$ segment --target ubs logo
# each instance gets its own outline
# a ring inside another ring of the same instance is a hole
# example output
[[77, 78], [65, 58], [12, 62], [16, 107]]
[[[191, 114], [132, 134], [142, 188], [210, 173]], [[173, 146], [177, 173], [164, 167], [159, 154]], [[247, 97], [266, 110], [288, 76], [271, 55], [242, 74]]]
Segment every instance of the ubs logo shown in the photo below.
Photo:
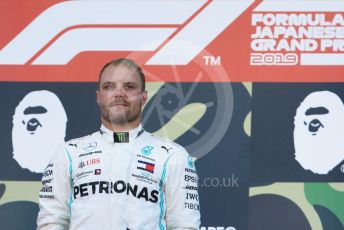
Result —
[[79, 163], [78, 168], [82, 169], [83, 168], [85, 167], [85, 163], [83, 161]]
[[86, 164], [87, 166], [91, 165], [98, 164], [100, 163], [100, 159], [98, 158], [94, 159], [91, 159], [86, 161]]

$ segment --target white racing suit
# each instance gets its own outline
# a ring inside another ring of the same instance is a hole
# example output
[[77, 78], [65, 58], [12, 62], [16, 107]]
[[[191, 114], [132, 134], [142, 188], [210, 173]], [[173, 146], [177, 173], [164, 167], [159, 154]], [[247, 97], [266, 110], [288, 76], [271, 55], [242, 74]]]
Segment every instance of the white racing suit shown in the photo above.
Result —
[[128, 230], [199, 229], [200, 223], [200, 217], [197, 187], [197, 176], [193, 162], [185, 149], [173, 142], [161, 139], [143, 130], [141, 126], [126, 133], [116, 134], [102, 126], [100, 130], [88, 136], [72, 140], [60, 147], [57, 153], [44, 171], [42, 181], [43, 186], [39, 195], [39, 203], [40, 209], [37, 222], [38, 230], [96, 230]]

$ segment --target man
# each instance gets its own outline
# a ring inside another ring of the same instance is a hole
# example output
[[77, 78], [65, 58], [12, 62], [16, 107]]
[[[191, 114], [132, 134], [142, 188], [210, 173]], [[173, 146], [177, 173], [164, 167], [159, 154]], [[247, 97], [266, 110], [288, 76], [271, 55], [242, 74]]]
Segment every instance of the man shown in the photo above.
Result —
[[42, 181], [43, 187], [40, 193], [40, 211], [38, 215], [38, 229], [58, 229], [89, 230], [99, 229], [103, 230], [112, 229], [120, 230], [190, 229], [198, 229], [200, 225], [200, 218], [197, 189], [197, 175], [191, 158], [183, 148], [175, 143], [157, 137], [143, 130], [140, 123], [142, 107], [147, 100], [144, 75], [140, 67], [130, 60], [126, 59], [118, 59], [106, 64], [100, 72], [99, 85], [97, 92], [97, 102], [100, 108], [102, 125], [99, 131], [85, 137], [69, 141], [60, 148], [52, 161], [47, 167], [43, 175]]

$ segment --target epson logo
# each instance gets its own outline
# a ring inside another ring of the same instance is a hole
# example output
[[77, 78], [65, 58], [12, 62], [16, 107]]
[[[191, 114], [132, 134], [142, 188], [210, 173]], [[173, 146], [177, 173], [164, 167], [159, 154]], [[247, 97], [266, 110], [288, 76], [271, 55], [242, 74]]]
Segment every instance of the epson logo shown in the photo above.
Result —
[[197, 183], [197, 177], [186, 175], [185, 174], [184, 179], [187, 183], [188, 182], [190, 181], [195, 183], [196, 181]]
[[118, 193], [122, 193], [126, 192], [127, 195], [135, 197], [138, 199], [145, 199], [145, 200], [153, 203], [157, 203], [158, 199], [159, 191], [155, 190], [149, 191], [147, 187], [139, 188], [139, 185], [132, 185], [120, 180], [115, 182], [101, 181], [95, 181], [81, 184], [77, 186], [74, 186], [74, 199], [96, 194], [102, 193], [109, 194]]

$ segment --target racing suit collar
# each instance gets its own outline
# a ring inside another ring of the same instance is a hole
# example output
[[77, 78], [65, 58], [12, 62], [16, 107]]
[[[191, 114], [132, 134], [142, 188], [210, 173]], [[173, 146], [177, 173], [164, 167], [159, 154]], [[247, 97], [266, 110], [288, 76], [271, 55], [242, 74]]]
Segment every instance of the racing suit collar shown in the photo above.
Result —
[[[130, 142], [140, 136], [144, 131], [141, 124], [139, 124], [139, 126], [133, 129], [127, 131], [121, 132], [114, 132], [103, 125], [101, 125], [100, 130], [100, 132], [104, 138], [110, 142], [115, 143], [126, 143]], [[123, 137], [122, 138], [118, 138], [118, 135], [116, 134], [124, 134], [122, 135]]]

